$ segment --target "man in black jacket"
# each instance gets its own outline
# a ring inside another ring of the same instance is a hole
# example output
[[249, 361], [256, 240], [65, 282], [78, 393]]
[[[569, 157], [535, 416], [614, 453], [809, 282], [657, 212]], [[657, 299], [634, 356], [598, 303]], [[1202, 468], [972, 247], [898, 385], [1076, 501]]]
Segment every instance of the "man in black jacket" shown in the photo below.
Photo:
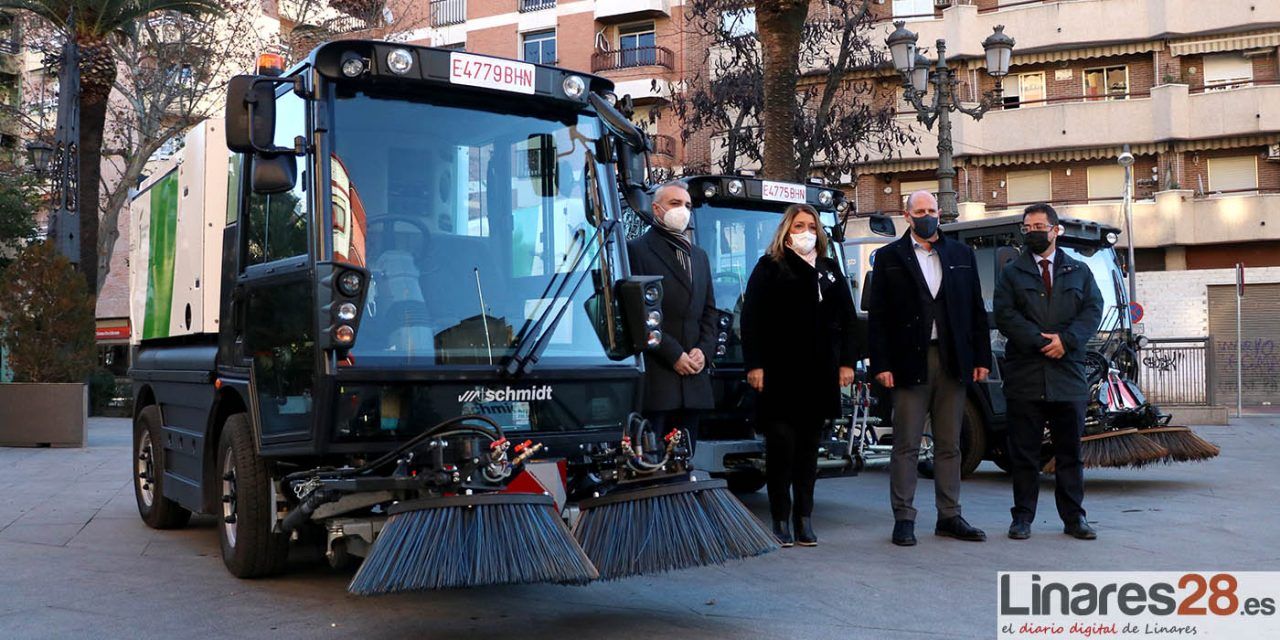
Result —
[[1008, 419], [1008, 453], [1012, 469], [1014, 500], [1009, 538], [1028, 539], [1039, 492], [1040, 453], [1045, 425], [1049, 428], [1055, 456], [1056, 504], [1066, 533], [1080, 539], [1096, 539], [1096, 533], [1088, 524], [1083, 506], [1083, 466], [1081, 450], [1088, 386], [1084, 363], [1088, 340], [1096, 334], [1104, 308], [1101, 294], [1089, 268], [1055, 247], [1060, 227], [1057, 212], [1048, 204], [1035, 204], [1026, 208], [1023, 215], [1024, 250], [1020, 256], [1003, 268], [995, 288], [994, 311], [997, 327], [1007, 339], [1003, 376]]
[[869, 306], [870, 372], [881, 385], [894, 391], [893, 448], [890, 464], [890, 497], [895, 519], [892, 541], [899, 546], [915, 545], [914, 523], [917, 513], [913, 505], [917, 476], [917, 463], [926, 416], [932, 416], [937, 520], [934, 534], [972, 541], [985, 540], [985, 533], [963, 520], [959, 500], [961, 463], [959, 441], [967, 383], [986, 380], [991, 364], [989, 329], [973, 250], [961, 242], [945, 239], [938, 231], [939, 216], [936, 198], [925, 190], [910, 194], [905, 218], [911, 229], [899, 239], [875, 252]]
[[644, 353], [645, 383], [643, 411], [657, 434], [661, 435], [673, 428], [685, 429], [693, 447], [701, 411], [714, 407], [708, 366], [716, 345], [716, 312], [709, 261], [706, 252], [691, 243], [685, 232], [689, 222], [691, 201], [687, 187], [678, 181], [661, 185], [654, 194], [652, 213], [658, 224], [627, 244], [632, 274], [663, 276], [662, 321], [662, 342], [657, 349]]

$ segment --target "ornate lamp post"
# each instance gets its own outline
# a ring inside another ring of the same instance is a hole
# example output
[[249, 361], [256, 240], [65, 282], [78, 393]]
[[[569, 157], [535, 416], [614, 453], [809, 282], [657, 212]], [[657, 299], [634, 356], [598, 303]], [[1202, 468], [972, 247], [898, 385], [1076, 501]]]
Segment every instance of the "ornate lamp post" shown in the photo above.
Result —
[[[917, 111], [917, 120], [932, 130], [934, 122], [938, 122], [938, 167], [936, 174], [939, 185], [939, 208], [943, 221], [952, 221], [958, 217], [957, 197], [954, 188], [955, 169], [953, 163], [953, 148], [950, 117], [950, 111], [959, 111], [979, 121], [984, 113], [999, 102], [1002, 92], [1001, 79], [1008, 74], [1014, 40], [1003, 33], [1003, 25], [994, 26], [994, 33], [983, 41], [987, 73], [996, 79], [996, 89], [985, 93], [981, 101], [974, 107], [964, 107], [956, 95], [958, 80], [954, 69], [947, 65], [944, 39], [936, 40], [938, 59], [930, 70], [930, 61], [917, 50], [916, 43], [918, 36], [905, 28], [905, 21], [895, 21], [896, 30], [886, 39], [895, 68], [903, 78], [904, 97]], [[933, 86], [932, 104], [925, 104], [925, 97], [929, 92], [929, 85]]]
[[70, 21], [67, 38], [59, 58], [59, 84], [58, 111], [55, 138], [52, 148], [51, 178], [53, 211], [50, 217], [48, 235], [60, 252], [74, 264], [78, 265], [81, 257], [78, 196], [79, 182], [79, 96], [80, 92], [79, 49], [74, 37], [74, 14]]

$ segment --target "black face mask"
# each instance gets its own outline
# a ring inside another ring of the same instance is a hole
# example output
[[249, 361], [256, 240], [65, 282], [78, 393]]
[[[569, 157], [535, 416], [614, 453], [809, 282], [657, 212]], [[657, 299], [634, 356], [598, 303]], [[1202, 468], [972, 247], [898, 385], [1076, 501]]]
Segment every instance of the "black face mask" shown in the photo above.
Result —
[[1049, 231], [1031, 231], [1024, 233], [1024, 240], [1027, 247], [1035, 254], [1042, 254], [1047, 251], [1051, 244], [1048, 236]]
[[938, 217], [925, 215], [920, 217], [912, 218], [912, 227], [915, 234], [922, 239], [928, 239], [933, 237], [937, 232], [939, 221]]

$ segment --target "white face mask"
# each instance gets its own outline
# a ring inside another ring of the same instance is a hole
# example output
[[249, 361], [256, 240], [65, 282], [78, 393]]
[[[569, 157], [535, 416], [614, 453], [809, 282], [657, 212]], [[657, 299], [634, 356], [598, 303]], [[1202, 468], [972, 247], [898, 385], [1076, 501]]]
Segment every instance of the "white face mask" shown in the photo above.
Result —
[[665, 210], [661, 223], [668, 229], [677, 233], [681, 233], [685, 231], [690, 219], [690, 213], [687, 207], [681, 206]]
[[817, 235], [812, 232], [807, 231], [800, 233], [790, 233], [791, 247], [798, 253], [802, 255], [807, 255], [814, 251], [816, 245]]

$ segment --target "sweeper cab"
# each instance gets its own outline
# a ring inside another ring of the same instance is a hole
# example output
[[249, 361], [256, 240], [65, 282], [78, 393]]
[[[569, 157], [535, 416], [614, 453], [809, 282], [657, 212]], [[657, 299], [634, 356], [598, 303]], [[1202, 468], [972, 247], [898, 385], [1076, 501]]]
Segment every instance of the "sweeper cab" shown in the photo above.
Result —
[[[1197, 460], [1217, 456], [1217, 448], [1201, 439], [1185, 427], [1169, 426], [1169, 416], [1144, 399], [1138, 384], [1138, 354], [1147, 340], [1133, 331], [1125, 282], [1126, 266], [1115, 246], [1122, 231], [1115, 227], [1088, 220], [1061, 218], [1057, 247], [1089, 268], [1104, 299], [1103, 319], [1095, 337], [1090, 341], [1086, 364], [1091, 391], [1087, 407], [1084, 449], [1086, 466], [1142, 466], [1149, 463]], [[1006, 413], [1001, 374], [1006, 343], [991, 317], [993, 364], [989, 379], [981, 383], [969, 382], [961, 432], [962, 477], [971, 475], [983, 460], [990, 460], [1006, 471], [1010, 465], [1004, 450]], [[990, 314], [995, 285], [1000, 271], [1020, 254], [1022, 241], [1020, 214], [941, 225], [941, 232], [970, 246], [975, 251], [984, 302]], [[894, 220], [878, 213], [866, 218], [865, 234], [845, 239], [846, 272], [850, 274], [860, 324], [866, 325], [868, 291], [873, 285], [872, 271], [876, 251], [897, 236]], [[884, 426], [892, 425], [891, 402], [879, 402], [880, 418]], [[1041, 461], [1051, 470], [1052, 451], [1046, 440]], [[877, 390], [887, 400], [885, 389]]]
[[366, 556], [351, 590], [363, 594], [519, 582], [581, 583], [603, 575], [587, 551], [616, 548], [617, 527], [596, 527], [591, 548], [568, 529], [585, 498], [628, 504], [627, 491], [664, 486], [669, 493], [714, 494], [689, 490], [688, 447], [679, 433], [653, 434], [638, 414], [643, 350], [660, 342], [661, 279], [629, 275], [620, 218], [621, 200], [646, 208], [643, 180], [647, 139], [615, 109], [611, 82], [585, 73], [461, 52], [372, 41], [322, 44], [289, 70], [267, 55], [257, 74], [232, 78], [223, 120], [204, 122], [186, 135], [184, 149], [143, 184], [133, 203], [131, 273], [134, 296], [135, 491], [141, 517], [156, 529], [183, 526], [193, 512], [215, 515], [225, 564], [238, 577], [262, 576], [283, 569], [291, 540], [319, 540], [332, 564]]
[[[801, 203], [813, 206], [829, 236], [831, 256], [839, 265], [844, 263], [840, 240], [849, 203], [842, 191], [820, 185], [788, 183], [734, 175], [697, 175], [681, 178], [688, 187], [692, 203], [690, 225], [692, 241], [707, 253], [711, 268], [715, 303], [718, 310], [718, 345], [712, 365], [714, 408], [702, 418], [693, 463], [696, 468], [725, 479], [731, 489], [739, 493], [755, 492], [765, 485], [764, 439], [755, 432], [755, 394], [746, 383], [740, 331], [740, 317], [747, 281], [758, 260], [765, 254], [788, 205]], [[842, 474], [854, 470], [848, 420], [828, 423], [819, 454], [819, 470], [825, 475]]]

